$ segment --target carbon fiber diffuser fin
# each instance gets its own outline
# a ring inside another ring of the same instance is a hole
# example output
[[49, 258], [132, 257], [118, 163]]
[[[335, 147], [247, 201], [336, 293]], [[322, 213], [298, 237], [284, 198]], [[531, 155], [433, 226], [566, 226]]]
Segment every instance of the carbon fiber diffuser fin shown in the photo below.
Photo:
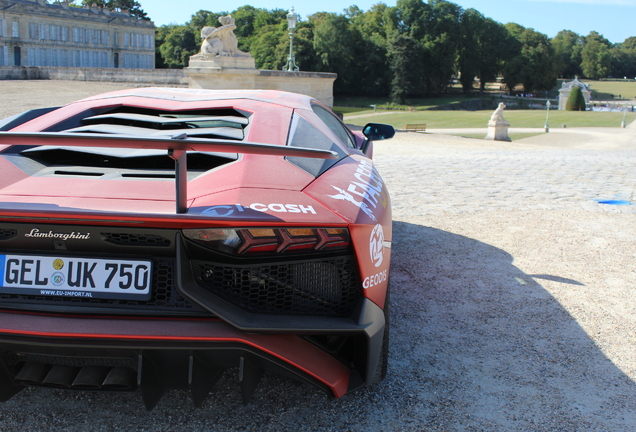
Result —
[[251, 356], [247, 355], [240, 358], [239, 380], [240, 384], [241, 394], [244, 405], [247, 405], [251, 399], [259, 383], [264, 371], [257, 362]]
[[194, 355], [190, 357], [190, 371], [189, 384], [192, 397], [195, 407], [200, 408], [202, 405], [204, 400], [222, 376], [225, 371], [224, 367], [217, 367], [211, 368], [209, 363], [206, 362]]

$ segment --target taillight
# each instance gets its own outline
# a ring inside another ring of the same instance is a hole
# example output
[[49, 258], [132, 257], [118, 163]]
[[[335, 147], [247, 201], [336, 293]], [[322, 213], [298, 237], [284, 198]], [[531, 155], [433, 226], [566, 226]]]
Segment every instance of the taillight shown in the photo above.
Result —
[[318, 252], [340, 251], [349, 248], [350, 242], [349, 231], [345, 228], [248, 228], [236, 229], [215, 228], [211, 229], [191, 229], [183, 230], [184, 236], [216, 251], [237, 255], [261, 255], [292, 254]]

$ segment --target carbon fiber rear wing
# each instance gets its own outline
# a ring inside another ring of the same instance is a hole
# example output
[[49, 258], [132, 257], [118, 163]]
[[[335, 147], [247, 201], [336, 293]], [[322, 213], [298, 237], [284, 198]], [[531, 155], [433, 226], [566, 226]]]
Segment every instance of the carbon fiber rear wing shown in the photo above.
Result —
[[340, 156], [334, 151], [248, 142], [212, 139], [189, 138], [185, 133], [169, 137], [143, 137], [127, 135], [100, 135], [85, 133], [44, 132], [0, 132], [0, 145], [54, 145], [63, 146], [125, 148], [166, 150], [168, 155], [175, 161], [176, 213], [187, 213], [187, 151], [252, 154], [280, 156], [303, 157], [323, 159], [336, 159]]

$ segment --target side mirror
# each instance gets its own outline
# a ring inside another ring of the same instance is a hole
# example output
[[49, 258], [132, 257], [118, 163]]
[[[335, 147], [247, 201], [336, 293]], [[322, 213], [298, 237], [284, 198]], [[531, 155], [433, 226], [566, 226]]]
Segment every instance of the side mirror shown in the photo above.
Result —
[[394, 137], [395, 133], [395, 129], [390, 125], [373, 123], [369, 123], [364, 127], [362, 131], [364, 135], [368, 140], [373, 141], [379, 140], [390, 139]]

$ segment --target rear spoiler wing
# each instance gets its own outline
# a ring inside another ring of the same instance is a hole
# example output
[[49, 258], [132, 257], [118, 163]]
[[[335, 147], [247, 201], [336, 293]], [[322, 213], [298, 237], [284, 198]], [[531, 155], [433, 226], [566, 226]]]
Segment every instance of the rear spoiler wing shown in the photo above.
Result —
[[186, 133], [169, 137], [144, 137], [125, 135], [100, 135], [84, 133], [44, 132], [0, 132], [0, 145], [25, 145], [36, 146], [53, 145], [64, 146], [126, 148], [166, 150], [169, 157], [175, 160], [176, 213], [187, 213], [187, 151], [253, 154], [279, 156], [302, 157], [325, 159], [336, 159], [340, 156], [334, 151], [249, 142], [211, 139], [189, 138]]

